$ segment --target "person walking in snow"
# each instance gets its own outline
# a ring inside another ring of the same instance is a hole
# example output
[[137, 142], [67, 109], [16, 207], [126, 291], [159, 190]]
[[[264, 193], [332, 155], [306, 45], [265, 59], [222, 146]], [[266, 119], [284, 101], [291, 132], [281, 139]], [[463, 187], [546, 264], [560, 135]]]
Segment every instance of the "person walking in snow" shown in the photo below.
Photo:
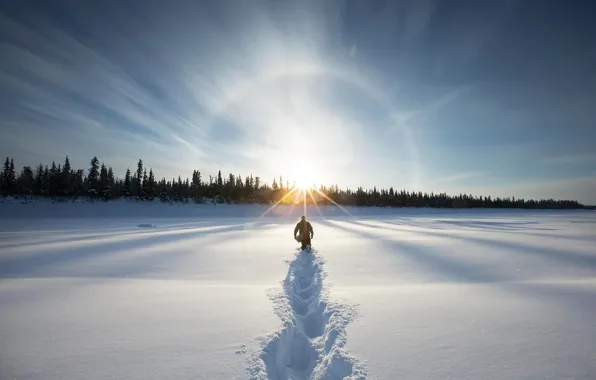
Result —
[[307, 221], [305, 216], [302, 216], [300, 221], [296, 225], [294, 231], [294, 237], [297, 241], [301, 243], [301, 250], [310, 249], [311, 244], [311, 240], [314, 236], [313, 226]]

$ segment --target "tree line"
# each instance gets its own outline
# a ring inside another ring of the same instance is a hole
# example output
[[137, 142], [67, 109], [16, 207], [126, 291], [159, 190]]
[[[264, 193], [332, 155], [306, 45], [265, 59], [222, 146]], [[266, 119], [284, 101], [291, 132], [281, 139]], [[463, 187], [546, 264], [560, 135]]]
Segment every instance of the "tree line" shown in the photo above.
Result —
[[157, 198], [164, 202], [223, 203], [267, 204], [276, 203], [314, 203], [322, 205], [335, 204], [346, 206], [469, 208], [569, 209], [596, 208], [593, 206], [585, 206], [574, 200], [557, 200], [553, 199], [531, 200], [469, 195], [465, 194], [453, 195], [401, 190], [390, 189], [365, 189], [361, 187], [354, 191], [350, 189], [340, 189], [337, 185], [324, 186], [304, 192], [293, 190], [295, 185], [290, 183], [281, 176], [272, 180], [271, 185], [262, 181], [260, 177], [251, 175], [245, 176], [230, 174], [224, 177], [219, 170], [216, 176], [209, 175], [207, 180], [199, 170], [194, 170], [191, 178], [156, 179], [152, 169], [148, 170], [140, 158], [134, 171], [127, 169], [123, 178], [116, 177], [112, 168], [100, 162], [96, 156], [92, 158], [87, 169], [73, 169], [67, 156], [63, 164], [39, 165], [34, 169], [25, 165], [17, 176], [14, 161], [7, 156], [0, 177], [0, 193], [4, 196], [21, 196], [72, 197], [85, 196], [107, 200], [126, 197], [149, 201]]

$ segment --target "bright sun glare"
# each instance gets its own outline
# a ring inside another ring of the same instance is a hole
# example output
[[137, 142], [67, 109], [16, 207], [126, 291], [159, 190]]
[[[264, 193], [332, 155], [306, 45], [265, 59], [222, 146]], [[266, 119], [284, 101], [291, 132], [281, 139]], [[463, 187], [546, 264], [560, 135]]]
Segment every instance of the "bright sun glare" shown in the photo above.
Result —
[[296, 168], [292, 174], [293, 179], [298, 189], [303, 190], [308, 189], [313, 187], [314, 183], [312, 175], [313, 175], [313, 171], [309, 168], [305, 167]]
[[287, 191], [272, 205], [261, 215], [260, 219], [274, 210], [278, 205], [291, 203], [293, 208], [297, 204], [302, 204], [304, 208], [304, 215], [308, 213], [307, 204], [313, 202], [315, 207], [319, 209], [318, 203], [317, 199], [323, 199], [335, 205], [348, 215], [352, 215], [347, 210], [338, 204], [333, 199], [317, 188], [317, 183], [320, 179], [319, 175], [320, 173], [316, 170], [316, 166], [311, 165], [307, 158], [305, 157], [300, 159], [299, 165], [291, 165], [291, 170], [286, 173], [288, 180], [293, 182], [293, 186]]
[[309, 180], [305, 177], [299, 177], [297, 178], [296, 179], [296, 187], [299, 189], [303, 190], [311, 187], [312, 185]]

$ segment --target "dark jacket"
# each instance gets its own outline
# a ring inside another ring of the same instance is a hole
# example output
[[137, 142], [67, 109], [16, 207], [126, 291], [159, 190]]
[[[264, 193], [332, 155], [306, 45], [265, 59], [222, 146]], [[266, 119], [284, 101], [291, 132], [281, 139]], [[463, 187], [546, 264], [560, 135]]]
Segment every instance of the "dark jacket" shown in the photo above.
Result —
[[294, 237], [299, 232], [301, 237], [306, 237], [309, 231], [311, 240], [314, 236], [314, 232], [311, 224], [307, 221], [305, 222], [301, 221], [296, 224], [296, 226], [294, 232]]

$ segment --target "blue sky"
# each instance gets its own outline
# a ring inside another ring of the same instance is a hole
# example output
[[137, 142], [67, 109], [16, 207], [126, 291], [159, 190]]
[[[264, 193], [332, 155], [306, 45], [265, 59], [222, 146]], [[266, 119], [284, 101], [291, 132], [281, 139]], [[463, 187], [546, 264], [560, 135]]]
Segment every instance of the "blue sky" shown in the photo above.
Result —
[[94, 154], [121, 175], [140, 158], [161, 177], [190, 176], [198, 168], [206, 178], [218, 172], [259, 175], [267, 183], [275, 176], [295, 177], [306, 174], [316, 183], [335, 183], [341, 187], [372, 186], [538, 198], [556, 197], [596, 204], [596, 61], [596, 8], [587, 1], [560, 2], [522, 1], [231, 1], [107, 1], [95, 2], [68, 1], [0, 2], [0, 155], [14, 157], [18, 167], [70, 157], [74, 167], [86, 167]]

